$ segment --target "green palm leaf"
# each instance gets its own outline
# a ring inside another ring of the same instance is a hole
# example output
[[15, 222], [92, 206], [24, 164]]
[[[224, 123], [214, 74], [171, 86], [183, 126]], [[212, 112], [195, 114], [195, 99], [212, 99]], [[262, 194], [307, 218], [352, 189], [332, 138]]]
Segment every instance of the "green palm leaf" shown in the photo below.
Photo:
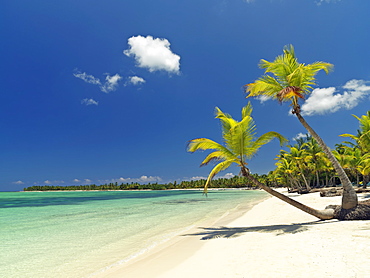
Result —
[[218, 143], [210, 139], [204, 138], [200, 138], [194, 139], [188, 142], [188, 152], [194, 152], [198, 150], [212, 150], [214, 151], [208, 154], [201, 164], [201, 166], [209, 164], [211, 162], [218, 162], [218, 164], [213, 168], [208, 177], [205, 186], [205, 194], [213, 178], [213, 177], [221, 171], [227, 169], [232, 163], [236, 163], [239, 167], [243, 167], [245, 170], [246, 160], [254, 156], [261, 146], [269, 142], [274, 138], [278, 138], [281, 143], [285, 142], [287, 140], [277, 132], [269, 132], [256, 139], [256, 126], [251, 115], [253, 109], [249, 102], [242, 110], [242, 120], [239, 122], [234, 119], [228, 114], [223, 112], [218, 108], [216, 106], [216, 118], [220, 120], [222, 128], [222, 134], [225, 146]]

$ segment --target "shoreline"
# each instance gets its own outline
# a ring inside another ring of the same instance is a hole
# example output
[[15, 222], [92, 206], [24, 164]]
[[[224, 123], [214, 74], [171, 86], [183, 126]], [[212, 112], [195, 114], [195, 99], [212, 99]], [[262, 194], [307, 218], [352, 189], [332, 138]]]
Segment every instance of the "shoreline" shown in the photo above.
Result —
[[[109, 190], [29, 190], [23, 191], [25, 190], [19, 191], [3, 191], [4, 193], [9, 192], [14, 192], [12, 193], [19, 192], [71, 192], [131, 192], [152, 191], [202, 191], [205, 189], [201, 188], [181, 188], [177, 189], [165, 189], [161, 190], [153, 189], [129, 189]], [[208, 191], [214, 191], [235, 190], [257, 190], [264, 191], [262, 190], [263, 189], [251, 187], [253, 188], [247, 187], [234, 188], [230, 188], [224, 187], [226, 188], [208, 188]], [[1, 194], [3, 192], [1, 191], [0, 191]]]
[[[192, 255], [203, 246], [204, 241], [201, 241], [201, 237], [188, 237], [185, 235], [196, 233], [199, 225], [190, 228], [184, 233], [179, 233], [172, 238], [158, 245], [144, 253], [132, 259], [121, 264], [119, 262], [108, 268], [99, 270], [87, 277], [100, 278], [108, 277], [109, 278], [120, 277], [131, 278], [148, 278], [146, 271], [141, 271], [144, 269], [150, 269], [150, 277], [154, 277], [167, 270], [168, 266], [166, 263], [160, 263], [171, 261], [171, 266], [179, 264], [184, 260]], [[216, 218], [212, 218], [199, 223], [202, 227], [215, 227], [227, 224], [243, 216], [248, 211], [252, 209], [256, 205], [272, 197], [267, 194], [264, 198], [250, 202], [249, 200], [233, 209]], [[229, 190], [243, 190], [238, 188], [236, 189], [226, 189]]]
[[[140, 278], [166, 278], [205, 277], [220, 278], [231, 277], [235, 278], [254, 277], [311, 277], [314, 272], [316, 277], [370, 277], [368, 263], [370, 259], [370, 221], [344, 221], [332, 220], [322, 221], [291, 206], [276, 198], [269, 197], [248, 208], [242, 208], [233, 213], [234, 217], [220, 219], [203, 227], [196, 227], [190, 230], [185, 234], [179, 235], [127, 264], [114, 267], [98, 275], [90, 276], [101, 278], [131, 277]], [[318, 209], [323, 209], [328, 204], [340, 204], [341, 197], [320, 197], [318, 192], [303, 195], [291, 194], [288, 195], [303, 203]], [[369, 194], [358, 194], [360, 199], [369, 198]]]

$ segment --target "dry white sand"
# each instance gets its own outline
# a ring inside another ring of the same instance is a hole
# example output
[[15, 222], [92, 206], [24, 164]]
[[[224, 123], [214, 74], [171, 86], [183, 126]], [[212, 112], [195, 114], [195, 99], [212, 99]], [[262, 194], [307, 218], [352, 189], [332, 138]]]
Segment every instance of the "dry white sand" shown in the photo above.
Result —
[[[99, 277], [149, 278], [208, 278], [301, 277], [370, 277], [370, 221], [339, 221], [335, 220], [321, 221], [273, 197], [258, 204], [239, 218], [223, 226], [198, 227], [187, 235], [182, 235], [128, 265], [123, 265], [106, 272]], [[290, 195], [297, 200], [314, 208], [321, 209], [330, 204], [340, 204], [341, 197], [331, 197], [321, 198], [318, 193], [299, 196], [294, 194]]]

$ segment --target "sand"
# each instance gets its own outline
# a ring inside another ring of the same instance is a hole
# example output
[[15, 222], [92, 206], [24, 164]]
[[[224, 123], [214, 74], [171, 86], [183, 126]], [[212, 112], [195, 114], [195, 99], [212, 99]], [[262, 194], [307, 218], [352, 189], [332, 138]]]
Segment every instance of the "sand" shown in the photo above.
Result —
[[[211, 278], [298, 277], [370, 277], [370, 221], [344, 221], [332, 220], [322, 221], [295, 208], [274, 197], [272, 197], [258, 204], [238, 218], [228, 223], [219, 222], [213, 225], [197, 228], [179, 236], [127, 265], [121, 265], [111, 269], [99, 276], [113, 278], [121, 277], [128, 278]], [[330, 204], [340, 204], [342, 197], [320, 197], [318, 192], [304, 195], [290, 194], [291, 197], [314, 208], [321, 209]], [[358, 195], [361, 200], [370, 195]]]

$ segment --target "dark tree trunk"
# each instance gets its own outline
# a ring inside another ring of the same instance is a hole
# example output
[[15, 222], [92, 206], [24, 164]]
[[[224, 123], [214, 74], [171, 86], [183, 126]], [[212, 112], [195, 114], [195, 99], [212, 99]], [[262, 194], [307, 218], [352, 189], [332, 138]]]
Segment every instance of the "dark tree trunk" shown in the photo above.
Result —
[[334, 156], [329, 148], [324, 142], [318, 134], [312, 129], [301, 115], [298, 108], [292, 111], [301, 123], [318, 143], [328, 158], [331, 162], [340, 180], [343, 187], [342, 208], [347, 210], [356, 207], [358, 204], [358, 200], [357, 195], [348, 177], [339, 163]]
[[256, 185], [264, 190], [268, 193], [276, 197], [301, 210], [322, 220], [332, 219], [334, 216], [334, 209], [317, 210], [296, 201], [296, 200], [292, 199], [285, 195], [280, 193], [261, 183], [249, 173], [248, 169], [244, 167], [242, 167], [241, 171], [243, 175], [249, 179]]

